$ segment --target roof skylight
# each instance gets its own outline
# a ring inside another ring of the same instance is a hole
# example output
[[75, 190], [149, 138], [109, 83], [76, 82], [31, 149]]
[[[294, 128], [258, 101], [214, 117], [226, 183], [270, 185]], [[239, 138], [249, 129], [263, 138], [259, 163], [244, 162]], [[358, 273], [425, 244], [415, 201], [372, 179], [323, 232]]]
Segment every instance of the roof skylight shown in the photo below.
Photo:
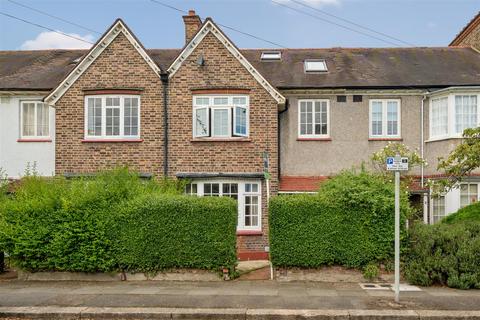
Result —
[[279, 51], [272, 51], [270, 52], [262, 52], [261, 56], [261, 60], [266, 60], [270, 61], [275, 60], [280, 60], [281, 58], [281, 52]]
[[327, 72], [328, 70], [326, 63], [327, 62], [323, 59], [309, 59], [304, 61], [304, 66], [305, 72]]

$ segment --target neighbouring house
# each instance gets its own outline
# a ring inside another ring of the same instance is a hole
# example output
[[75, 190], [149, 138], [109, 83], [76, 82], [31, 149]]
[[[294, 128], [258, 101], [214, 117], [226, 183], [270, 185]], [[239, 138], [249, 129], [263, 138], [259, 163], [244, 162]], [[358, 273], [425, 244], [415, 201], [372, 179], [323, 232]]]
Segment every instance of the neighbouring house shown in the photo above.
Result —
[[463, 129], [480, 125], [480, 53], [474, 48], [480, 41], [469, 34], [479, 34], [478, 17], [457, 38], [471, 40], [450, 47], [424, 48], [239, 49], [209, 17], [204, 22], [191, 10], [184, 18], [185, 46], [181, 49], [146, 49], [122, 20], [115, 21], [90, 50], [0, 51], [0, 165], [12, 179], [20, 177], [27, 164], [35, 164], [38, 173], [44, 175], [81, 175], [116, 165], [128, 165], [145, 175], [166, 176], [190, 181], [185, 193], [201, 196], [230, 196], [238, 201], [238, 255], [240, 259], [260, 259], [268, 257], [268, 198], [281, 193], [314, 192], [319, 183], [342, 170], [356, 166], [391, 141], [400, 141], [418, 150], [431, 165], [412, 172], [418, 179], [411, 196], [423, 205], [425, 222], [431, 223], [479, 198], [480, 177], [472, 175], [458, 188], [441, 197], [433, 198], [425, 186], [425, 179], [438, 177], [436, 166], [438, 157], [447, 155], [459, 142]]

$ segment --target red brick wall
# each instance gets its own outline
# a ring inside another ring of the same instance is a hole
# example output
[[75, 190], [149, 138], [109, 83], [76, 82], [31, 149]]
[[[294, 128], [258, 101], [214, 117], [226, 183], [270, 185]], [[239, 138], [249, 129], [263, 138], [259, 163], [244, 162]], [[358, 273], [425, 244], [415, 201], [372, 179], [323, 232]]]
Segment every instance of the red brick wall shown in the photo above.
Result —
[[[220, 42], [211, 32], [203, 40], [171, 79], [170, 84], [169, 126], [170, 130], [169, 143], [169, 173], [172, 177], [179, 172], [263, 172], [263, 162], [262, 153], [267, 150], [270, 158], [271, 186], [271, 193], [275, 194], [278, 188], [277, 153], [277, 103], [270, 95]], [[193, 141], [192, 130], [192, 90], [201, 88], [241, 88], [250, 90], [250, 140], [241, 142], [203, 142]], [[263, 229], [263, 236], [241, 236], [238, 240], [238, 251], [263, 251], [268, 244], [268, 220], [265, 187], [263, 182], [263, 217], [262, 221]], [[196, 62], [201, 54], [205, 60], [205, 66], [199, 66]]]
[[[119, 34], [117, 38], [102, 53], [56, 104], [56, 174], [91, 172], [117, 165], [127, 165], [140, 171], [161, 175], [163, 171], [163, 117], [162, 84], [160, 79], [135, 49], [123, 34]], [[95, 88], [142, 88], [141, 95], [141, 130], [140, 135], [144, 142], [128, 143], [88, 143], [82, 142], [84, 135], [84, 90]]]

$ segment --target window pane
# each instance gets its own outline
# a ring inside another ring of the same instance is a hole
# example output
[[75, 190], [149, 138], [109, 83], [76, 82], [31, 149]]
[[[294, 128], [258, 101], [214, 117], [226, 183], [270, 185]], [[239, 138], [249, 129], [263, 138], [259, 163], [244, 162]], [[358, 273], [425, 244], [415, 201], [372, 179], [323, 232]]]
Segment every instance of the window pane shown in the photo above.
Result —
[[229, 136], [229, 131], [228, 114], [229, 110], [227, 109], [213, 109], [213, 136]]
[[440, 196], [438, 197], [434, 197], [432, 201], [433, 203], [432, 211], [433, 215], [433, 223], [435, 223], [441, 220], [446, 215], [445, 210], [445, 198], [444, 196]]
[[43, 103], [38, 103], [36, 104], [37, 110], [37, 120], [36, 118], [37, 126], [37, 130], [36, 135], [38, 136], [42, 136], [44, 137], [49, 135], [49, 106]]
[[232, 198], [236, 200], [238, 199], [238, 184], [234, 183], [224, 183], [222, 188], [222, 192], [223, 196], [227, 196]]
[[207, 97], [196, 97], [195, 100], [195, 104], [198, 105], [209, 105], [209, 98]]
[[206, 108], [199, 108], [195, 110], [195, 136], [208, 136], [208, 109]]
[[215, 97], [213, 102], [215, 106], [216, 105], [227, 105], [228, 103], [228, 97]]
[[138, 136], [138, 122], [139, 116], [138, 111], [138, 98], [124, 98], [124, 136]]
[[106, 108], [106, 135], [109, 136], [119, 136], [120, 134], [120, 109], [118, 108]]
[[259, 212], [260, 212], [259, 207], [259, 197], [257, 196], [252, 196], [248, 195], [250, 196], [245, 196], [245, 208], [244, 206], [245, 217], [244, 222], [245, 226], [250, 227], [254, 227], [259, 226], [259, 219], [260, 221]]
[[240, 135], [246, 135], [247, 133], [247, 109], [243, 107], [235, 107], [235, 134]]
[[447, 97], [443, 98], [437, 99], [432, 100], [432, 113], [431, 117], [432, 121], [431, 128], [432, 136], [437, 136], [446, 135], [448, 132], [448, 98]]
[[236, 105], [246, 105], [246, 97], [234, 97], [233, 100], [233, 104]]
[[23, 103], [22, 106], [22, 126], [23, 136], [34, 136], [35, 134], [35, 103]]
[[319, 135], [326, 135], [327, 133], [327, 102], [323, 101], [316, 101], [315, 104], [315, 112], [314, 119], [315, 123], [314, 128], [314, 134]]
[[382, 106], [382, 102], [378, 101], [373, 101], [375, 102], [372, 102], [371, 125], [371, 129], [372, 135], [382, 135], [383, 117]]
[[197, 195], [197, 184], [195, 183], [190, 183], [192, 184], [187, 184], [185, 187], [185, 194], [190, 195]]
[[395, 101], [388, 101], [387, 104], [387, 135], [398, 135], [398, 103]]
[[465, 95], [466, 96], [455, 96], [455, 116], [456, 124], [455, 122], [456, 133], [463, 133], [464, 129], [475, 127], [477, 126], [477, 97], [473, 95], [469, 96]]
[[219, 184], [217, 183], [205, 183], [204, 186], [204, 196], [219, 196]]

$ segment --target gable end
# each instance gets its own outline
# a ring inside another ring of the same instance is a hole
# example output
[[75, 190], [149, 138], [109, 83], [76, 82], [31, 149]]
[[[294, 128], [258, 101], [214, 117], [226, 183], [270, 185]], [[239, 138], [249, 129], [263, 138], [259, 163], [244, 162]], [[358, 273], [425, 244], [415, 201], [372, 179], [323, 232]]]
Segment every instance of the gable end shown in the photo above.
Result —
[[64, 80], [45, 97], [44, 101], [50, 105], [54, 105], [77, 80], [101, 54], [117, 37], [119, 34], [123, 34], [137, 51], [154, 72], [160, 77], [161, 70], [158, 66], [149, 56], [143, 47], [133, 34], [123, 22], [122, 20], [118, 19], [97, 42], [70, 73], [66, 76]]
[[193, 38], [185, 47], [168, 69], [169, 77], [172, 77], [180, 68], [183, 63], [201, 42], [210, 31], [227, 49], [247, 70], [266, 91], [281, 105], [285, 104], [286, 98], [270, 84], [250, 63], [241, 53], [238, 49], [218, 27], [213, 23], [211, 19], [207, 18], [207, 19], [202, 27]]

